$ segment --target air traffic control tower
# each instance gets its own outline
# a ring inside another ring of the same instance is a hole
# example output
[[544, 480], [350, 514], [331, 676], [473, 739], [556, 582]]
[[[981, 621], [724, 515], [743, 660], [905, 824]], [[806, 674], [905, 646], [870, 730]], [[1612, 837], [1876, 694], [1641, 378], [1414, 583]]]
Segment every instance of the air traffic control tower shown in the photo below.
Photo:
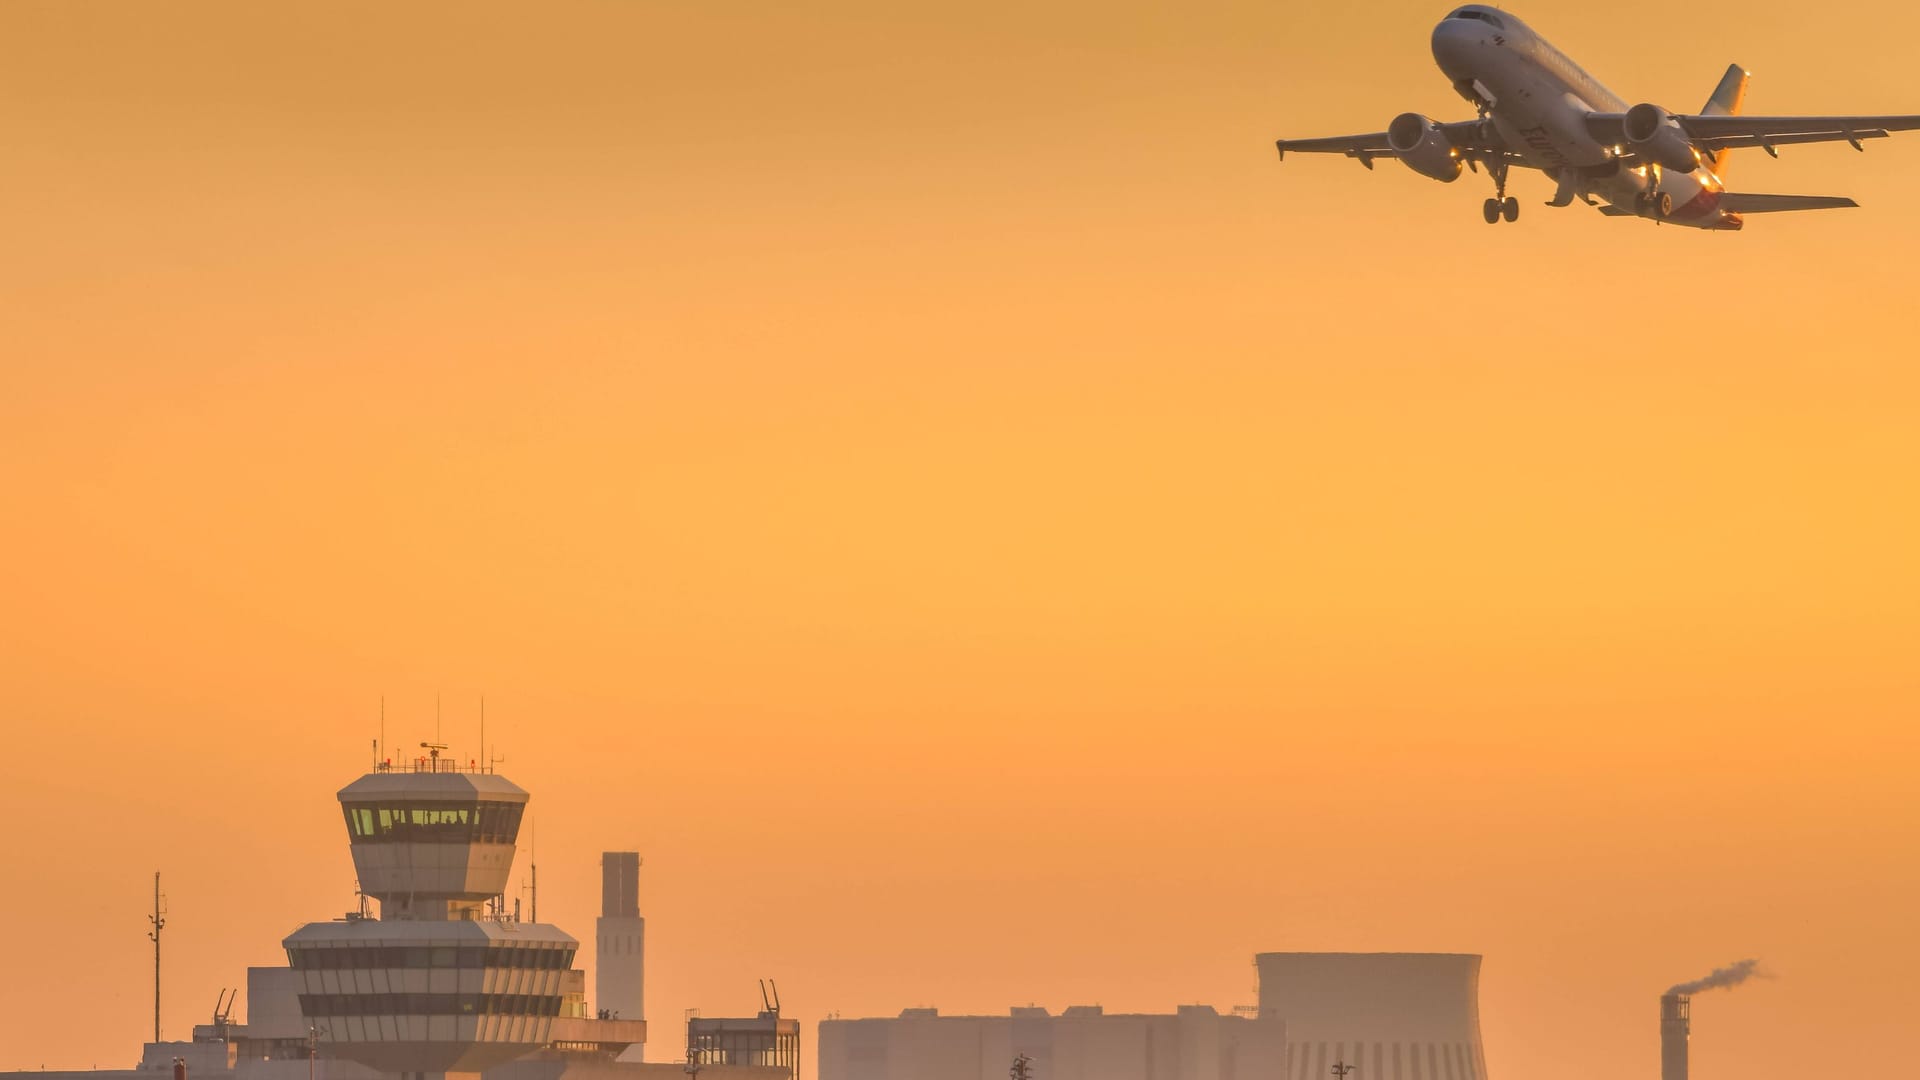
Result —
[[383, 765], [338, 792], [362, 893], [378, 902], [377, 918], [363, 912], [302, 927], [283, 941], [295, 972], [302, 1016], [322, 1048], [404, 1080], [477, 1077], [480, 1071], [555, 1045], [573, 1045], [569, 1031], [577, 1026], [617, 1053], [620, 1043], [644, 1042], [643, 1023], [612, 1025], [563, 1016], [566, 983], [578, 942], [555, 926], [520, 921], [502, 902], [529, 793], [486, 768], [463, 770], [437, 753], [404, 767]]

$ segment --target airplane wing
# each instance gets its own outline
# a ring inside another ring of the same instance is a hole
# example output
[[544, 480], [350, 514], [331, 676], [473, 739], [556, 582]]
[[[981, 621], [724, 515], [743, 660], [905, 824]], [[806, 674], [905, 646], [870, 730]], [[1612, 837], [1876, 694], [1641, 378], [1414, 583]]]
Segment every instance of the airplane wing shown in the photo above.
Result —
[[[1282, 160], [1288, 152], [1341, 154], [1356, 159], [1371, 170], [1374, 157], [1395, 157], [1386, 132], [1364, 134], [1314, 139], [1276, 140], [1276, 145]], [[1473, 152], [1472, 156], [1482, 161], [1503, 155], [1520, 164], [1519, 157], [1510, 154], [1496, 134], [1479, 120], [1468, 120], [1436, 125], [1438, 129], [1456, 147]]]
[[[1849, 142], [1857, 148], [1863, 139], [1887, 137], [1891, 132], [1920, 129], [1920, 115], [1876, 116], [1807, 116], [1677, 115], [1673, 118], [1701, 150], [1712, 151], [1731, 148], [1758, 147], [1770, 149], [1779, 145], [1821, 142]], [[1589, 132], [1600, 142], [1616, 146], [1624, 142], [1624, 113], [1592, 113], [1586, 117]]]

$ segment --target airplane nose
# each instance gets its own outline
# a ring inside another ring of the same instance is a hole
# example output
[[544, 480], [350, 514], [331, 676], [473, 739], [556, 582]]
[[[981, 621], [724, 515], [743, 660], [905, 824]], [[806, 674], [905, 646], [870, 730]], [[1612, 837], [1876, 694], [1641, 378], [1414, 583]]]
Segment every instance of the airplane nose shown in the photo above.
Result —
[[1431, 48], [1436, 64], [1450, 77], [1456, 80], [1473, 77], [1471, 59], [1474, 48], [1482, 43], [1482, 29], [1478, 24], [1462, 19], [1448, 19], [1437, 24], [1432, 33]]

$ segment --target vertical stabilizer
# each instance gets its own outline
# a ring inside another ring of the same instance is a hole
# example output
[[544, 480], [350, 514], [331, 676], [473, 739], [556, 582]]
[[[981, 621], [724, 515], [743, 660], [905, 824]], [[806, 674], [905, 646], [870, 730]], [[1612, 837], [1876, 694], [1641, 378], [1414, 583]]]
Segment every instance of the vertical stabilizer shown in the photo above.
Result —
[[[1701, 115], [1712, 116], [1737, 115], [1741, 112], [1751, 75], [1738, 64], [1732, 64], [1727, 70], [1701, 111]], [[1712, 163], [1712, 171], [1723, 180], [1731, 150], [1722, 149], [1715, 154]]]

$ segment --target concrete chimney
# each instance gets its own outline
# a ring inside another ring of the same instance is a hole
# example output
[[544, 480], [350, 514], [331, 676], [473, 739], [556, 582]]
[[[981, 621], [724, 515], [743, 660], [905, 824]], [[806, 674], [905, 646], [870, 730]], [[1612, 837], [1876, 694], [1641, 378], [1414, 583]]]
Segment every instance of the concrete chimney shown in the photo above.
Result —
[[597, 921], [596, 975], [595, 980], [596, 1009], [621, 1020], [644, 1020], [644, 919], [639, 915], [638, 882], [641, 859], [636, 852], [605, 852], [602, 857], [603, 887], [603, 910]]
[[1661, 1062], [1662, 1080], [1688, 1080], [1689, 1058], [1688, 1047], [1690, 1035], [1690, 996], [1682, 994], [1666, 994], [1660, 1000], [1661, 1032]]

